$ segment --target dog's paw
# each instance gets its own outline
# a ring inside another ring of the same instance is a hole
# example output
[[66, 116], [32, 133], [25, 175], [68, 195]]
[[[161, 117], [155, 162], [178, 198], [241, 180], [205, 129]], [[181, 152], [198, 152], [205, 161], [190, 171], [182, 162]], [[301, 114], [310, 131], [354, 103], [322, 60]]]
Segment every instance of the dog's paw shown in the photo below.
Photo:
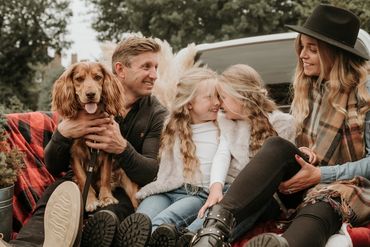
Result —
[[95, 197], [88, 197], [86, 203], [85, 210], [88, 212], [92, 212], [96, 210], [100, 204], [99, 200]]
[[111, 204], [118, 204], [118, 200], [115, 197], [111, 196], [105, 196], [107, 197], [100, 198], [99, 201], [101, 207], [107, 206]]

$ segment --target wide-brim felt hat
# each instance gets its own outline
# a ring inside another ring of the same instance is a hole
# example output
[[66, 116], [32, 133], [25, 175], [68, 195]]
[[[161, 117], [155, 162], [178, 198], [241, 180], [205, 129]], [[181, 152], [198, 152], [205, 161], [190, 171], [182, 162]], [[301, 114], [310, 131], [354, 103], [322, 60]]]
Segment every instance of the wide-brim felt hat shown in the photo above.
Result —
[[348, 10], [325, 4], [321, 4], [315, 8], [303, 26], [293, 25], [286, 25], [286, 27], [299, 33], [304, 34], [322, 41], [351, 53], [364, 59], [369, 60], [369, 55], [355, 48], [355, 46], [360, 27], [360, 22], [358, 17]]

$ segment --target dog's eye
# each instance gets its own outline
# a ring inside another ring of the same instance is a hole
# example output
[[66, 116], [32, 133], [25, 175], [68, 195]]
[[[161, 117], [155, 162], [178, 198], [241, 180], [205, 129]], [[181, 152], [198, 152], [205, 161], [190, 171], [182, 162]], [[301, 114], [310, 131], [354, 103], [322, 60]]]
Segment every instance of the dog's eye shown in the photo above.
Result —
[[94, 80], [99, 81], [103, 78], [103, 77], [99, 75], [95, 75], [94, 78]]
[[82, 77], [78, 77], [74, 78], [74, 79], [79, 82], [83, 82], [84, 80], [84, 78]]

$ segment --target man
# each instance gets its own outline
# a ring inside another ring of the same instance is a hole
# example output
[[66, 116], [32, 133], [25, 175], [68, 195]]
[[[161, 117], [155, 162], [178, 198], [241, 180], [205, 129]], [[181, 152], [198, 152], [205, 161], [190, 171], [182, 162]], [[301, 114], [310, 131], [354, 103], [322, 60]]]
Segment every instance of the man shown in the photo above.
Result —
[[[10, 243], [16, 246], [41, 246], [44, 240], [44, 218], [45, 206], [51, 194], [59, 184], [72, 179], [73, 174], [69, 167], [70, 159], [70, 148], [74, 138], [86, 137], [88, 146], [113, 154], [118, 165], [123, 168], [131, 180], [141, 186], [153, 181], [158, 171], [158, 162], [157, 158], [160, 141], [160, 135], [163, 125], [166, 110], [151, 93], [154, 83], [157, 78], [158, 54], [160, 47], [153, 39], [137, 36], [131, 36], [119, 43], [112, 56], [112, 69], [126, 90], [125, 94], [127, 114], [124, 118], [118, 117], [113, 121], [106, 114], [96, 115], [91, 115], [81, 111], [77, 119], [66, 119], [61, 121], [58, 126], [45, 150], [45, 162], [51, 174], [58, 175], [62, 172], [67, 172], [65, 176], [57, 181], [48, 188], [35, 209], [35, 213], [28, 224], [19, 233], [17, 239]], [[117, 224], [134, 211], [131, 201], [123, 189], [118, 188], [112, 193], [120, 202], [103, 208], [89, 216], [83, 230], [81, 246], [111, 246], [114, 236]], [[76, 226], [67, 221], [50, 220], [50, 223], [45, 217], [45, 229], [56, 227], [55, 224], [59, 224], [56, 228], [71, 229], [64, 235], [71, 235], [70, 231], [75, 231]], [[65, 240], [61, 246], [73, 246], [73, 241]], [[45, 240], [56, 239], [52, 236], [45, 236]], [[34, 236], [38, 233], [42, 236]]]

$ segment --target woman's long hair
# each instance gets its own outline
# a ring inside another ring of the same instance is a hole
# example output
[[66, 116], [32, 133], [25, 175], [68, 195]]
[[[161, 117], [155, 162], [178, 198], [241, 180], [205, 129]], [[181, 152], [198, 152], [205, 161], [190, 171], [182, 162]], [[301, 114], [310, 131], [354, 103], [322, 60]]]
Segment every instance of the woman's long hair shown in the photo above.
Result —
[[[309, 93], [313, 87], [320, 87], [324, 80], [324, 78], [329, 78], [325, 85], [329, 91], [328, 97], [325, 100], [334, 108], [339, 112], [346, 115], [347, 111], [341, 107], [334, 103], [334, 99], [338, 96], [340, 92], [348, 92], [352, 90], [356, 90], [359, 102], [359, 115], [362, 123], [366, 113], [369, 109], [370, 98], [366, 87], [367, 77], [369, 70], [369, 66], [364, 59], [351, 54], [341, 49], [337, 48], [319, 40], [317, 40], [318, 44], [318, 53], [320, 64], [320, 69], [321, 73], [318, 77], [306, 76], [303, 69], [303, 63], [301, 59], [299, 59], [296, 69], [293, 82], [294, 97], [292, 102], [291, 111], [297, 122], [298, 131], [302, 130], [304, 121], [310, 113], [309, 104]], [[298, 35], [295, 42], [296, 52], [299, 57], [302, 50], [301, 45], [301, 35]]]
[[251, 131], [250, 152], [252, 156], [257, 152], [268, 137], [278, 135], [269, 121], [269, 113], [271, 113], [277, 109], [275, 102], [271, 100], [268, 96], [267, 90], [264, 88], [262, 79], [258, 73], [250, 66], [242, 64], [238, 64], [228, 67], [222, 74], [220, 82], [221, 89], [229, 95], [242, 102], [244, 111], [242, 117], [250, 121], [251, 127]]
[[196, 148], [192, 138], [191, 119], [188, 104], [194, 99], [198, 92], [196, 91], [201, 83], [207, 83], [210, 91], [215, 91], [218, 78], [218, 74], [208, 68], [192, 68], [186, 72], [180, 79], [177, 85], [176, 95], [173, 103], [170, 109], [170, 113], [166, 121], [164, 129], [162, 133], [161, 140], [160, 154], [165, 151], [169, 151], [173, 148], [176, 135], [179, 139], [180, 143], [180, 152], [182, 156], [184, 167], [183, 169], [185, 178], [191, 178], [194, 172], [199, 167], [199, 161], [196, 155]]

